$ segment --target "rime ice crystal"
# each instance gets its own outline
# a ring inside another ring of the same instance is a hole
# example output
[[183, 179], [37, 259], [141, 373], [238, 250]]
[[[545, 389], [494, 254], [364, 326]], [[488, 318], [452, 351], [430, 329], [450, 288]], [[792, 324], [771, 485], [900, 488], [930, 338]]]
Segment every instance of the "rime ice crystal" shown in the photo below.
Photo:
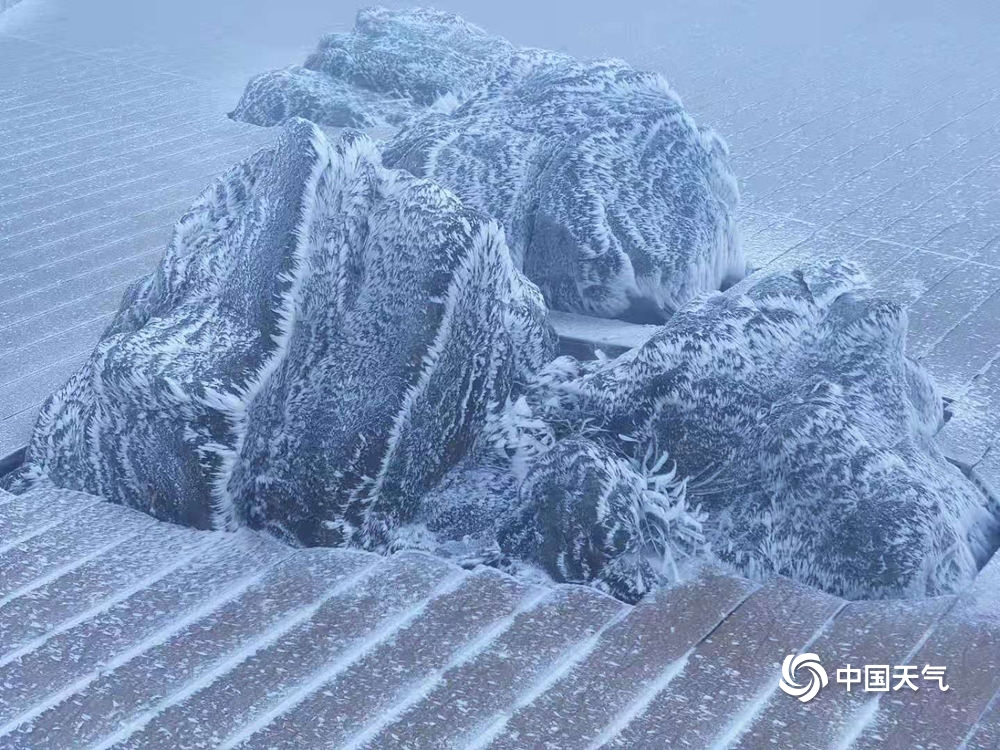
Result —
[[500, 227], [433, 183], [382, 168], [370, 140], [351, 134], [333, 147], [313, 124], [298, 120], [287, 124], [276, 145], [237, 166], [207, 190], [181, 221], [158, 271], [129, 292], [120, 312], [88, 362], [44, 407], [28, 450], [25, 479], [44, 475], [61, 486], [82, 488], [164, 518], [198, 526], [264, 526], [300, 543], [380, 545], [391, 528], [413, 516], [419, 497], [460, 459], [485, 423], [489, 406], [506, 401], [515, 379], [524, 379], [550, 357], [554, 341], [538, 291], [512, 267]]
[[233, 117], [268, 126], [296, 114], [329, 125], [406, 125], [384, 150], [385, 165], [433, 179], [457, 193], [465, 203], [496, 218], [504, 226], [516, 266], [540, 286], [551, 308], [603, 316], [660, 322], [692, 297], [742, 278], [746, 266], [735, 223], [738, 194], [724, 142], [711, 131], [695, 124], [665, 80], [657, 74], [636, 71], [622, 61], [580, 62], [560, 53], [516, 48], [450, 14], [422, 10], [362, 10], [353, 33], [328, 35], [304, 66], [259, 75], [249, 83]]
[[687, 501], [706, 513], [706, 535], [715, 554], [754, 577], [778, 573], [852, 599], [935, 595], [968, 583], [989, 551], [989, 537], [997, 533], [999, 522], [976, 487], [937, 451], [931, 438], [942, 423], [942, 402], [925, 370], [904, 355], [905, 313], [897, 304], [872, 297], [855, 265], [836, 261], [750, 279], [729, 292], [709, 296], [686, 306], [643, 346], [575, 376], [570, 368], [562, 382], [550, 383], [534, 399], [543, 412], [590, 422], [611, 436], [629, 434], [642, 441], [654, 440], [676, 461], [678, 474], [687, 480]]

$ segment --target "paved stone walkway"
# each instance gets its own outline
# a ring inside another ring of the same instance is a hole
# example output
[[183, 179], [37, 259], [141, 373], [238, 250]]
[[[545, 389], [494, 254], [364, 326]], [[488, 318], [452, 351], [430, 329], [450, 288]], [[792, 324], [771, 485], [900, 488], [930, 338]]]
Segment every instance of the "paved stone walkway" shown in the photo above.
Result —
[[[706, 567], [689, 581], [629, 607], [586, 586], [528, 584], [491, 569], [464, 570], [427, 554], [407, 552], [388, 557], [344, 549], [294, 549], [254, 533], [205, 532], [173, 526], [84, 494], [62, 490], [36, 490], [16, 497], [0, 492], [0, 745], [11, 750], [78, 747], [115, 748], [505, 748], [822, 747], [854, 741], [856, 747], [997, 747], [1000, 675], [988, 658], [964, 659], [963, 653], [994, 654], [1000, 649], [999, 558], [964, 595], [919, 601], [847, 602], [780, 578], [759, 585]], [[883, 695], [837, 684], [833, 669], [846, 664], [946, 665], [947, 693], [917, 676], [915, 686]], [[777, 689], [784, 655], [815, 650], [831, 671], [830, 684], [805, 705]]]
[[[996, 44], [1000, 6], [986, 0], [966, 0], [960, 7], [917, 0], [850, 0], [826, 4], [773, 0], [675, 0], [669, 3], [629, 0], [613, 3], [441, 0], [435, 6], [452, 9], [519, 43], [558, 48], [582, 56], [617, 55], [665, 73], [699, 120], [717, 128], [729, 141], [743, 189], [745, 242], [754, 265], [788, 264], [807, 256], [847, 255], [866, 266], [877, 286], [910, 308], [910, 351], [922, 359], [952, 399], [954, 416], [941, 437], [949, 452], [996, 489], [1000, 484], [1000, 81]], [[313, 0], [239, 3], [155, 0], [137, 5], [120, 0], [24, 0], [0, 19], [0, 334], [0, 455], [24, 441], [40, 397], [59, 383], [89, 349], [127, 280], [150, 267], [180, 210], [212, 175], [256, 145], [261, 136], [220, 120], [252, 73], [301, 60], [324, 31], [350, 28], [355, 8]]]

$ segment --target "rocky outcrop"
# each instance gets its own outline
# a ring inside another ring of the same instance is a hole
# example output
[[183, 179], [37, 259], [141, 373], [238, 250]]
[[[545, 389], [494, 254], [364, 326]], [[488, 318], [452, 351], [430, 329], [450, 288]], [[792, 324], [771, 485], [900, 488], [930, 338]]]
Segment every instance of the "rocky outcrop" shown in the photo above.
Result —
[[430, 113], [417, 119], [386, 145], [384, 163], [437, 181], [503, 223], [516, 264], [541, 288], [551, 308], [646, 322], [663, 322], [673, 310], [700, 293], [715, 290], [745, 275], [745, 263], [734, 222], [739, 193], [728, 165], [727, 148], [716, 135], [696, 126], [661, 76], [637, 72], [620, 62], [580, 63], [560, 59], [538, 66], [515, 82], [486, 87], [450, 113]]
[[517, 48], [449, 14], [432, 11], [392, 11], [377, 9], [360, 12], [354, 32], [327, 36], [305, 65], [262, 75], [250, 82], [233, 117], [268, 126], [298, 114], [324, 124], [357, 126], [406, 125], [384, 148], [385, 165], [435, 180], [455, 193], [468, 205], [491, 215], [504, 225], [515, 265], [540, 287], [551, 308], [645, 322], [661, 322], [695, 295], [725, 287], [745, 274], [745, 262], [734, 221], [739, 192], [729, 166], [726, 145], [711, 131], [696, 125], [661, 75], [639, 72], [618, 60], [584, 63], [558, 53]]
[[553, 338], [538, 291], [513, 268], [500, 227], [431, 182], [382, 168], [370, 140], [351, 134], [333, 147], [313, 124], [293, 120], [275, 145], [237, 166], [209, 188], [182, 219], [158, 271], [130, 290], [118, 315], [88, 362], [44, 407], [29, 447], [21, 484], [43, 477], [59, 486], [82, 489], [196, 527], [264, 527], [298, 543], [382, 546], [395, 527], [413, 518], [421, 496], [462, 459], [485, 424], [491, 405], [505, 403], [516, 380], [525, 380], [552, 355]]
[[686, 484], [687, 501], [705, 514], [705, 535], [714, 553], [753, 578], [778, 573], [852, 599], [936, 595], [968, 583], [986, 556], [1000, 523], [974, 485], [939, 453], [931, 439], [942, 423], [942, 403], [926, 371], [905, 356], [906, 313], [896, 304], [872, 296], [854, 265], [836, 262], [751, 279], [729, 292], [710, 296], [684, 307], [644, 345], [614, 360], [583, 368], [566, 365], [530, 396], [535, 417], [589, 428], [602, 441], [620, 445], [623, 436], [642, 445], [653, 442], [668, 453]]
[[460, 99], [494, 76], [509, 69], [517, 50], [505, 40], [493, 36], [453, 14], [428, 9], [398, 10], [371, 8], [359, 11], [353, 32], [328, 34], [303, 64], [253, 77], [231, 116], [239, 120], [266, 126], [278, 124], [292, 117], [303, 117], [323, 125], [345, 127], [400, 125], [415, 113], [433, 105], [439, 98]]

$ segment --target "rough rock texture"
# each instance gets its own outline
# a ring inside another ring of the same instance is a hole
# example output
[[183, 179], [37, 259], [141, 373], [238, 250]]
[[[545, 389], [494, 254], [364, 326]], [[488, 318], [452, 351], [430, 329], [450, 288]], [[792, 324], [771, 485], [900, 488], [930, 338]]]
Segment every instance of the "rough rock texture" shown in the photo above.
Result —
[[479, 87], [492, 76], [508, 68], [516, 49], [504, 40], [492, 36], [454, 14], [425, 9], [396, 11], [378, 7], [359, 11], [353, 32], [326, 35], [303, 65], [262, 74], [252, 79], [231, 116], [239, 120], [266, 126], [278, 124], [295, 115], [324, 125], [344, 127], [397, 125], [444, 96], [460, 98]]
[[556, 418], [565, 424], [584, 424], [613, 445], [625, 436], [642, 444], [653, 441], [676, 462], [677, 475], [686, 479], [687, 501], [704, 512], [706, 535], [714, 553], [751, 576], [779, 573], [853, 599], [932, 595], [953, 589], [973, 577], [999, 527], [978, 490], [937, 451], [930, 439], [942, 423], [942, 402], [926, 372], [904, 355], [905, 313], [897, 304], [871, 297], [855, 265], [836, 262], [748, 280], [729, 292], [705, 297], [685, 307], [644, 345], [613, 360], [582, 368], [563, 365], [563, 378], [550, 378], [530, 395], [535, 417]]
[[504, 226], [515, 264], [542, 289], [550, 308], [661, 323], [672, 311], [699, 293], [716, 290], [744, 275], [746, 266], [735, 224], [738, 195], [725, 144], [711, 131], [696, 125], [661, 75], [639, 72], [618, 60], [584, 63], [558, 53], [517, 48], [449, 14], [423, 10], [395, 11], [377, 9], [360, 12], [354, 32], [326, 37], [304, 67], [264, 74], [252, 80], [232, 116], [267, 126], [297, 114], [325, 124], [363, 126], [407, 123], [403, 132], [391, 139], [384, 153], [385, 165], [437, 180], [468, 204], [496, 218]]
[[267, 72], [256, 76], [249, 82], [238, 106], [230, 115], [234, 119], [264, 126], [278, 125], [299, 116], [321, 124], [332, 124], [336, 127], [369, 128], [384, 126], [412, 114], [413, 109], [404, 102], [398, 102], [332, 79], [320, 72], [296, 65], [280, 70]]
[[432, 178], [504, 224], [516, 265], [538, 284], [552, 308], [603, 316], [661, 323], [675, 309], [699, 293], [714, 290], [745, 275], [745, 263], [734, 222], [738, 193], [723, 142], [710, 131], [696, 126], [661, 76], [638, 72], [618, 61], [583, 63], [558, 59], [532, 67], [532, 72], [511, 82], [488, 86], [449, 113], [433, 112], [418, 118], [386, 145], [384, 163]]
[[552, 356], [554, 341], [538, 291], [513, 268], [500, 227], [433, 183], [382, 168], [372, 143], [362, 136], [349, 135], [333, 147], [313, 124], [299, 120], [289, 123], [275, 145], [235, 167], [208, 189], [180, 222], [159, 270], [130, 290], [120, 312], [86, 365], [43, 407], [19, 482], [44, 478], [60, 486], [78, 488], [193, 526], [264, 526], [300, 543], [382, 545], [394, 527], [413, 518], [420, 496], [462, 459], [487, 420], [490, 407], [505, 403], [516, 380], [524, 380]]
[[598, 442], [581, 433], [556, 440], [554, 428], [537, 420], [518, 420], [522, 399], [499, 418], [519, 422], [502, 438], [496, 430], [487, 429], [479, 448], [499, 437], [494, 446], [527, 453], [507, 463], [481, 450], [451, 473], [424, 498], [417, 519], [434, 537], [425, 547], [468, 564], [490, 563], [516, 574], [532, 574], [531, 565], [555, 581], [590, 584], [625, 601], [634, 602], [658, 585], [679, 581], [688, 562], [703, 559], [707, 551], [702, 530], [703, 518], [687, 506], [684, 482], [671, 470], [665, 470], [666, 456], [655, 456], [651, 447], [638, 459], [630, 452], [639, 446]]

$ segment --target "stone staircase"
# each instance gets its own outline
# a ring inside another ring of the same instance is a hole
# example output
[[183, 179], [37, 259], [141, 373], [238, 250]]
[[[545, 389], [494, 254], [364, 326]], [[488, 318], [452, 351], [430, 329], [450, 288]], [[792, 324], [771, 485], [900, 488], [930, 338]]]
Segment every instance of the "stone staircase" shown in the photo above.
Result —
[[[622, 748], [796, 746], [896, 746], [995, 748], [1000, 737], [1000, 673], [995, 668], [1000, 646], [1000, 561], [995, 560], [964, 596], [902, 602], [846, 602], [780, 578], [759, 584], [706, 567], [695, 579], [629, 607], [588, 587], [528, 584], [488, 568], [468, 571], [424, 553], [406, 552], [387, 557], [346, 549], [293, 549], [260, 534], [197, 531], [162, 523], [138, 512], [77, 492], [41, 489], [19, 496], [0, 493], [0, 746], [6, 748], [137, 747], [315, 747]], [[877, 696], [832, 683], [807, 705], [777, 690], [781, 661], [787, 653], [815, 650], [829, 667], [870, 663], [946, 665], [951, 691], [925, 690]]]

